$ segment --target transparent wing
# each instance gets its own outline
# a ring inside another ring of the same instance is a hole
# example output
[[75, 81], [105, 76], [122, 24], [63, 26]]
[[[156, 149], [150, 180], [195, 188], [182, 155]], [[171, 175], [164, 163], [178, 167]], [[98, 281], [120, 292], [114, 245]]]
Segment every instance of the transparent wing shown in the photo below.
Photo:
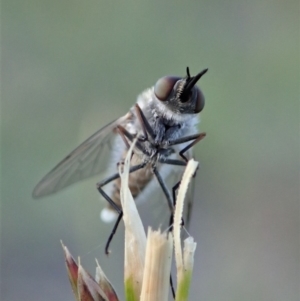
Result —
[[104, 154], [109, 155], [111, 148], [111, 142], [116, 133], [115, 129], [117, 125], [123, 125], [127, 123], [131, 116], [129, 112], [126, 115], [108, 124], [99, 130], [81, 144], [52, 169], [37, 185], [34, 189], [32, 194], [34, 198], [42, 197], [56, 192], [74, 183], [100, 173], [106, 166], [103, 161], [107, 160]]

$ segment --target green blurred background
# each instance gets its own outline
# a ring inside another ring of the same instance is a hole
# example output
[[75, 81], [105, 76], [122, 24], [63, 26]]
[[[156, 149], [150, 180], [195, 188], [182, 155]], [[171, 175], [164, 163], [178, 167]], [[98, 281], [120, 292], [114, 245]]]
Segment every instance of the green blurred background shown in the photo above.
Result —
[[1, 18], [2, 35], [1, 46], [2, 53], [1, 146], [1, 300], [72, 300], [73, 296], [67, 279], [60, 239], [69, 247], [74, 256], [80, 255], [84, 266], [94, 274], [94, 257], [98, 260], [122, 297], [123, 259], [123, 226], [111, 245], [112, 253], [108, 259], [102, 250], [112, 225], [102, 224], [98, 214], [103, 206], [95, 188], [98, 177], [71, 187], [56, 195], [38, 201], [31, 198], [32, 189], [41, 177], [78, 144], [103, 125], [126, 112], [143, 89], [154, 84], [159, 77], [169, 74], [184, 75], [186, 66], [190, 67], [192, 75], [208, 66], [209, 72], [200, 82], [206, 98], [200, 129], [207, 132], [207, 138], [196, 147], [196, 153], [201, 165], [197, 178], [197, 202], [194, 209], [190, 231], [198, 243], [190, 300], [234, 300], [293, 301], [299, 299], [299, 1], [224, 1], [218, 0], [189, 3], [185, 1], [164, 3], [130, 1], [118, 2], [66, 0], [38, 1], [3, 0]]

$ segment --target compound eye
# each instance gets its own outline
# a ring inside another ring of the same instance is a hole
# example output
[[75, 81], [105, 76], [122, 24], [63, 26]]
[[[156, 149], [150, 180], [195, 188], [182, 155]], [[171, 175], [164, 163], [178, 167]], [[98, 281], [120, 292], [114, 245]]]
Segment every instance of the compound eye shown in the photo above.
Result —
[[156, 97], [161, 101], [166, 101], [168, 98], [176, 82], [182, 78], [178, 77], [170, 76], [166, 76], [161, 78], [156, 82], [156, 83], [154, 87], [154, 92]]
[[205, 99], [203, 94], [201, 90], [197, 87], [194, 87], [195, 90], [196, 88], [195, 95], [196, 99], [195, 108], [195, 113], [198, 113], [202, 111], [204, 107], [205, 103]]

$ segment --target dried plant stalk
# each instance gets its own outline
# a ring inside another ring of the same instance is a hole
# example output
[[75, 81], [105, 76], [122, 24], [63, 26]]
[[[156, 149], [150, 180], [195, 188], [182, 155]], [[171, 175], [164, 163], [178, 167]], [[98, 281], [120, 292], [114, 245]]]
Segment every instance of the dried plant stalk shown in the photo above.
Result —
[[196, 244], [191, 236], [184, 241], [184, 254], [182, 254], [182, 250], [180, 234], [181, 227], [182, 215], [184, 203], [184, 199], [190, 182], [197, 169], [198, 163], [192, 159], [188, 163], [183, 176], [179, 189], [176, 201], [176, 206], [174, 216], [174, 224], [173, 228], [174, 238], [175, 258], [177, 269], [177, 280], [176, 301], [184, 301], [188, 299], [188, 295], [191, 279], [192, 274], [194, 253], [196, 246]]
[[169, 280], [171, 268], [172, 254], [172, 250], [173, 242], [172, 235], [167, 235], [167, 233], [161, 233], [161, 231], [154, 231], [149, 227], [147, 238], [146, 259], [144, 271], [144, 276], [143, 280], [142, 291], [140, 301], [150, 301], [155, 300], [166, 301], [168, 300], [169, 284]]
[[129, 189], [128, 180], [132, 151], [135, 144], [135, 141], [131, 146], [128, 152], [124, 163], [124, 167], [120, 166], [121, 186], [120, 194], [123, 212], [123, 217], [125, 228], [125, 255], [124, 266], [125, 280], [125, 295], [127, 301], [135, 300], [139, 300], [141, 292], [144, 269], [145, 256], [146, 250], [146, 236], [143, 225], [136, 207], [136, 205]]
[[[125, 161], [124, 166], [120, 166], [121, 186], [121, 198], [125, 228], [125, 258], [124, 262], [125, 270], [125, 295], [127, 301], [168, 301], [169, 283], [172, 255], [173, 240], [174, 240], [175, 258], [177, 269], [177, 280], [176, 301], [187, 301], [193, 267], [193, 261], [196, 244], [191, 236], [184, 241], [184, 248], [182, 253], [180, 233], [184, 198], [188, 187], [189, 182], [196, 170], [198, 163], [193, 160], [190, 160], [184, 173], [178, 193], [174, 217], [173, 236], [169, 233], [161, 233], [161, 231], [154, 231], [149, 228], [148, 232], [147, 249], [146, 246], [146, 237], [143, 225], [137, 210], [135, 203], [128, 186], [128, 178], [130, 166], [130, 160], [134, 143], [129, 150]], [[63, 245], [69, 277], [76, 300], [97, 301], [119, 301], [115, 291], [97, 262], [96, 276], [95, 279], [86, 272], [80, 264], [78, 265], [69, 252], [67, 248]]]

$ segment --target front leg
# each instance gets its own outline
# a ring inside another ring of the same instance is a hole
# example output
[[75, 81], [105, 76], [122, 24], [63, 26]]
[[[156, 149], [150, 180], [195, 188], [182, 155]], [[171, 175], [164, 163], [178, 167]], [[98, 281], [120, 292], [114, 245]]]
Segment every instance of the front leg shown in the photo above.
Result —
[[199, 133], [201, 134], [197, 134], [188, 136], [173, 140], [174, 141], [169, 141], [169, 146], [177, 145], [191, 141], [193, 141], [192, 142], [182, 149], [179, 153], [180, 156], [187, 162], [188, 160], [184, 154], [187, 151], [196, 144], [203, 139], [206, 135], [206, 133]]
[[155, 134], [152, 127], [151, 126], [148, 121], [143, 112], [139, 106], [137, 103], [135, 106], [136, 114], [142, 129], [144, 136], [145, 140], [148, 140], [148, 133], [152, 139], [153, 140], [155, 140]]
[[162, 189], [164, 194], [166, 197], [169, 208], [172, 215], [173, 215], [174, 210], [173, 201], [172, 203], [172, 198], [165, 182], [158, 171], [156, 167], [157, 166], [153, 166], [152, 168], [153, 172], [157, 179]]
[[[115, 174], [105, 179], [98, 183], [97, 184], [97, 188], [99, 192], [103, 197], [111, 206], [111, 207], [115, 209], [118, 215], [118, 217], [106, 243], [105, 250], [106, 255], [110, 254], [109, 253], [109, 246], [117, 229], [123, 215], [123, 213], [122, 208], [117, 205], [105, 192], [102, 188], [104, 186], [120, 177], [120, 173], [115, 173]], [[144, 161], [143, 163], [131, 167], [129, 171], [129, 173], [135, 172], [136, 171], [145, 167], [146, 163]]]

